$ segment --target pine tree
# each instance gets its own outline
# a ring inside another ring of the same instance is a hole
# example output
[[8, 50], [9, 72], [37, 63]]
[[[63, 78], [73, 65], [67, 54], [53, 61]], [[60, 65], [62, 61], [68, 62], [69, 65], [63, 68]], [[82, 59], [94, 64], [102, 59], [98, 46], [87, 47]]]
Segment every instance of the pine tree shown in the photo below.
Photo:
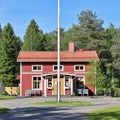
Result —
[[2, 32], [1, 23], [0, 25], [0, 42], [1, 44], [2, 36]]
[[12, 86], [17, 85], [16, 76], [17, 72], [16, 67], [17, 63], [16, 61], [18, 53], [17, 38], [14, 33], [13, 29], [10, 23], [8, 23], [3, 29], [2, 35], [2, 39], [0, 47], [0, 81], [4, 82], [5, 86]]
[[[15, 37], [16, 39], [16, 54], [15, 59], [17, 59], [19, 51], [21, 50], [21, 47], [23, 43], [20, 38], [21, 37]], [[18, 61], [16, 64], [16, 71], [18, 75], [20, 72], [20, 63]]]
[[29, 51], [32, 50], [30, 51], [35, 51], [44, 50], [45, 40], [44, 39], [44, 35], [42, 30], [39, 30], [39, 28], [37, 24], [33, 18], [30, 22], [30, 24], [29, 24], [25, 34], [24, 37], [23, 48], [22, 46], [23, 50]]
[[90, 10], [84, 10], [86, 11], [82, 11], [78, 16], [78, 20], [79, 24], [71, 26], [73, 27], [69, 29], [69, 30], [65, 32], [65, 35], [63, 39], [63, 44], [62, 42], [63, 49], [65, 49], [65, 45], [68, 44], [69, 41], [73, 41], [75, 44], [75, 48], [76, 50], [82, 48], [84, 50], [96, 50], [98, 53], [99, 54], [101, 48], [102, 50], [104, 42], [105, 34], [105, 30], [102, 26], [103, 24], [103, 20], [99, 19], [98, 18], [96, 14], [97, 13], [95, 13]]
[[113, 60], [112, 65], [112, 77], [115, 81], [115, 77], [118, 82], [116, 82], [117, 86], [119, 86], [120, 89], [120, 29], [118, 29], [117, 32], [116, 36], [113, 38], [112, 43], [112, 48], [111, 46]]
[[91, 50], [96, 50], [99, 54], [100, 49], [104, 46], [101, 45], [103, 45], [103, 41], [105, 36], [104, 28], [102, 27], [103, 23], [103, 20], [97, 18], [97, 17], [96, 13], [95, 13], [90, 10], [85, 10], [87, 11], [82, 11], [78, 17], [80, 28], [82, 35], [82, 39], [81, 37], [83, 44], [84, 42], [85, 47], [84, 45], [84, 49]]
[[113, 41], [112, 48], [112, 55], [114, 59], [113, 61], [114, 63], [114, 68], [120, 70], [120, 30], [118, 30], [117, 33], [116, 37], [111, 41]]

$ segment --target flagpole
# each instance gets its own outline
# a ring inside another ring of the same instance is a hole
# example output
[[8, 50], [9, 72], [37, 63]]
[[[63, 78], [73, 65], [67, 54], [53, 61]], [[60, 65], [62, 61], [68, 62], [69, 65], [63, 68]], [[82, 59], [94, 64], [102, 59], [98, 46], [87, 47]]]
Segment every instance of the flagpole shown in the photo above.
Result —
[[57, 60], [58, 66], [58, 74], [57, 72], [58, 76], [57, 74], [58, 80], [58, 93], [57, 100], [59, 103], [60, 99], [60, 0], [58, 0], [58, 62]]

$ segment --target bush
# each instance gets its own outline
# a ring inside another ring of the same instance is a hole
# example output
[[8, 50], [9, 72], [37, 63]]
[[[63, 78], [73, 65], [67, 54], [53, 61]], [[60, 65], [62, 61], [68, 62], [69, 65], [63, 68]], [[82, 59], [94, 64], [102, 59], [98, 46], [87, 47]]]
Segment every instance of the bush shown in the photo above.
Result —
[[120, 88], [114, 88], [114, 96], [116, 97], [120, 97]]

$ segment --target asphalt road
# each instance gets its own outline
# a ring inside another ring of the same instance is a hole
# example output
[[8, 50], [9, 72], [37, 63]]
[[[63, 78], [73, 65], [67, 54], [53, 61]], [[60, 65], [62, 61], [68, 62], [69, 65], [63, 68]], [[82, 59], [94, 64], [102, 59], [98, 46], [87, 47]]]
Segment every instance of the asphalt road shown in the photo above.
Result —
[[32, 102], [42, 101], [47, 100], [55, 100], [56, 102], [56, 98], [54, 97], [46, 97], [48, 98], [40, 97], [35, 97], [31, 98], [22, 98], [10, 100], [0, 100], [0, 106], [6, 107], [12, 109], [11, 112], [10, 112], [6, 114], [0, 115], [0, 120], [88, 120], [86, 113], [89, 113], [90, 111], [107, 108], [108, 107], [116, 106], [120, 106], [120, 98], [102, 97], [97, 97], [93, 98], [89, 97], [65, 97], [61, 98], [61, 100], [65, 100], [84, 101], [90, 101], [94, 104], [92, 106], [88, 106], [70, 107], [44, 107], [44, 106], [29, 104]]

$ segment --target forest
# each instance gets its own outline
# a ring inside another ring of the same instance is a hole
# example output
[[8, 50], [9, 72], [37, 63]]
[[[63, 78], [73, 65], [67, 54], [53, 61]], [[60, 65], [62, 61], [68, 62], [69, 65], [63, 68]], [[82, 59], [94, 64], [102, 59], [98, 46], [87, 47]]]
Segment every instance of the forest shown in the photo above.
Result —
[[[70, 42], [74, 42], [75, 44], [75, 50], [81, 49], [86, 50], [96, 50], [100, 59], [100, 60], [96, 65], [95, 63], [96, 69], [96, 82], [97, 94], [100, 95], [104, 94], [109, 95], [112, 89], [115, 93], [115, 96], [120, 96], [120, 28], [115, 28], [115, 26], [111, 23], [110, 23], [108, 28], [103, 27], [104, 21], [104, 20], [98, 18], [97, 14], [91, 10], [83, 10], [85, 11], [81, 11], [78, 15], [78, 24], [73, 24], [69, 29], [65, 31], [64, 28], [60, 28], [60, 39], [61, 37], [60, 44], [61, 50], [68, 50], [68, 43]], [[13, 28], [11, 24], [9, 23], [5, 26], [2, 29], [0, 24], [0, 82], [4, 82], [5, 86], [17, 86], [18, 84], [18, 80], [16, 80], [16, 75], [19, 74], [19, 63], [17, 63], [17, 57], [20, 50], [31, 51], [52, 51], [57, 50], [57, 28], [49, 33], [44, 33], [39, 27], [35, 20], [36, 19], [32, 19], [29, 24], [24, 35], [23, 40], [18, 36], [16, 36], [16, 35]], [[90, 63], [93, 64], [93, 62]]]

